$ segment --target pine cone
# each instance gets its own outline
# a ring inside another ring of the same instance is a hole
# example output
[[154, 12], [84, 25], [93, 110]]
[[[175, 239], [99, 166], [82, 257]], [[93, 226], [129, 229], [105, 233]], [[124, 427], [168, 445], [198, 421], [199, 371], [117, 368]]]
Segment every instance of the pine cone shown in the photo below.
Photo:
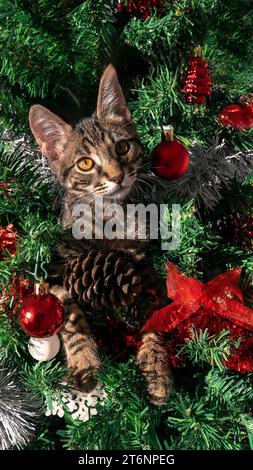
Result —
[[139, 295], [148, 285], [148, 269], [145, 263], [145, 258], [144, 254], [130, 254], [124, 251], [99, 251], [93, 248], [90, 252], [86, 251], [72, 260], [67, 266], [64, 277], [64, 286], [69, 292], [71, 296], [77, 300], [79, 304], [88, 304], [95, 310], [101, 310], [106, 307], [109, 308], [126, 307], [134, 303]]

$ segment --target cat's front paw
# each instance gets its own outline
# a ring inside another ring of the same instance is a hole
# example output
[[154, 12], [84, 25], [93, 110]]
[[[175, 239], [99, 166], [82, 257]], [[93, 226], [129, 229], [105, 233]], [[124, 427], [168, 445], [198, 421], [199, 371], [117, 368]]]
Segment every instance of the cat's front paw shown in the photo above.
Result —
[[71, 379], [73, 386], [76, 390], [79, 390], [85, 393], [91, 392], [96, 386], [97, 384], [97, 380], [96, 375], [90, 374], [92, 375], [87, 376], [85, 371], [79, 371], [81, 372], [71, 374]]
[[99, 356], [98, 347], [94, 339], [84, 314], [80, 309], [76, 302], [72, 300], [68, 293], [60, 286], [54, 286], [52, 292], [60, 298], [64, 302], [64, 306], [66, 321], [61, 331], [61, 335], [63, 339], [67, 362], [67, 366], [72, 383], [77, 389], [87, 392], [91, 391], [95, 386], [97, 382], [97, 375], [101, 367], [101, 364]]
[[155, 405], [162, 405], [166, 403], [172, 391], [172, 382], [169, 376], [166, 377], [161, 380], [152, 380], [147, 381], [147, 387], [148, 397], [150, 402]]
[[160, 336], [153, 332], [145, 333], [142, 339], [142, 343], [137, 353], [137, 361], [143, 377], [145, 379], [147, 391], [150, 402], [156, 405], [161, 405], [165, 403], [169, 397], [172, 391], [172, 385], [173, 383], [171, 371], [168, 365], [166, 348]]
[[86, 393], [92, 391], [95, 387], [97, 383], [97, 376], [101, 368], [101, 363], [98, 355], [84, 348], [84, 350], [78, 352], [75, 356], [70, 358], [68, 362], [68, 368], [70, 376], [70, 379], [74, 387], [75, 388]]

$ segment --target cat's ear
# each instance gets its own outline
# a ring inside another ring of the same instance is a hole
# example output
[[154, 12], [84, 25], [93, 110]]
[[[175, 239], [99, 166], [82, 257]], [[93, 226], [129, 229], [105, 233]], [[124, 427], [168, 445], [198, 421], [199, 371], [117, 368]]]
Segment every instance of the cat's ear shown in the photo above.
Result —
[[40, 105], [33, 105], [30, 110], [29, 117], [29, 121], [32, 132], [43, 154], [50, 159], [54, 160], [58, 158], [60, 149], [66, 142], [71, 134], [72, 128], [67, 124], [59, 117], [48, 110], [44, 107]]
[[117, 73], [114, 67], [110, 64], [108, 65], [103, 74], [100, 82], [96, 114], [99, 120], [122, 122], [131, 122], [131, 116], [130, 112], [127, 107], [123, 93], [120, 85], [118, 79]]

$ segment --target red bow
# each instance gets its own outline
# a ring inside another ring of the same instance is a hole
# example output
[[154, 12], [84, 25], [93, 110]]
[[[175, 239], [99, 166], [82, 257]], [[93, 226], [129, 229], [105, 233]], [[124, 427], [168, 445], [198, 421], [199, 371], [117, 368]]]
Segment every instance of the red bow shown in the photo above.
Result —
[[184, 362], [184, 358], [178, 354], [178, 346], [192, 337], [190, 327], [193, 323], [197, 329], [204, 330], [208, 328], [210, 334], [216, 334], [224, 330], [230, 330], [230, 338], [242, 337], [242, 341], [238, 349], [226, 361], [226, 367], [244, 373], [253, 371], [253, 339], [252, 335], [253, 325], [253, 310], [243, 305], [243, 295], [241, 290], [238, 286], [241, 271], [240, 267], [216, 277], [205, 285], [201, 282], [181, 274], [174, 264], [170, 263], [167, 266], [167, 294], [174, 302], [165, 307], [158, 310], [147, 321], [142, 329], [142, 333], [148, 331], [167, 333], [173, 332], [167, 343], [168, 357], [171, 363], [176, 367], [181, 367]]
[[216, 277], [206, 284], [194, 279], [188, 277], [181, 273], [173, 263], [168, 263], [167, 268], [167, 279], [166, 283], [167, 287], [167, 294], [174, 302], [162, 308], [154, 313], [147, 321], [142, 329], [142, 332], [151, 331], [169, 333], [184, 321], [188, 319], [200, 309], [211, 310], [216, 314], [243, 328], [253, 330], [253, 310], [243, 305], [243, 295], [241, 290], [238, 286], [241, 271], [240, 267], [222, 274]]

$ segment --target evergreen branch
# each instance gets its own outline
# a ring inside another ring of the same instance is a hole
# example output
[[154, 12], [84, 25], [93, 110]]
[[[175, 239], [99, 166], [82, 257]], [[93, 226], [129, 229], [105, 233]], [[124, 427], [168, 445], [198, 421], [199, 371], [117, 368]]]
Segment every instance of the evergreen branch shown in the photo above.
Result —
[[253, 374], [247, 374], [243, 376], [237, 373], [230, 371], [213, 369], [209, 371], [206, 377], [207, 391], [209, 398], [214, 401], [218, 400], [223, 403], [226, 403], [227, 407], [231, 409], [239, 409], [240, 411], [245, 410], [253, 404]]
[[228, 416], [223, 408], [222, 412], [214, 404], [210, 404], [207, 400], [205, 395], [192, 398], [184, 393], [180, 393], [175, 396], [171, 404], [172, 410], [167, 418], [167, 425], [171, 431], [176, 430], [180, 433], [177, 444], [177, 447], [181, 449], [194, 449], [198, 450], [203, 449], [229, 450], [242, 448], [239, 442], [242, 438], [242, 431], [238, 427], [232, 416]]
[[218, 335], [210, 335], [207, 329], [197, 331], [194, 325], [190, 328], [191, 334], [191, 339], [186, 339], [185, 344], [180, 350], [178, 354], [185, 354], [190, 359], [193, 364], [203, 364], [207, 363], [217, 367], [221, 371], [226, 368], [226, 362], [235, 349], [239, 347], [241, 339], [233, 340], [229, 337], [230, 332], [225, 330], [221, 331]]
[[20, 377], [22, 381], [28, 390], [42, 397], [43, 401], [47, 407], [51, 408], [52, 402], [53, 397], [57, 398], [61, 398], [61, 393], [68, 388], [67, 386], [62, 383], [66, 372], [63, 366], [58, 362], [54, 360], [45, 363], [43, 362], [37, 362], [36, 364], [32, 365], [25, 363], [22, 367], [19, 372]]
[[132, 358], [127, 364], [123, 364], [111, 365], [107, 360], [101, 379], [105, 390], [108, 396], [107, 399], [97, 406], [98, 415], [90, 417], [89, 421], [83, 423], [76, 421], [68, 417], [66, 430], [59, 432], [65, 448], [80, 449], [91, 449], [95, 450], [100, 449], [108, 450], [119, 449], [161, 449], [162, 445], [157, 433], [157, 428], [160, 421], [161, 411], [149, 404], [142, 394], [139, 393], [140, 385], [137, 379], [137, 375]]
[[[0, 47], [1, 55], [1, 75], [7, 77], [10, 84], [14, 85], [19, 84], [20, 87], [25, 89], [29, 96], [39, 96], [43, 98], [47, 95], [56, 67], [61, 75], [63, 70], [69, 73], [71, 69], [71, 55], [67, 63], [65, 59], [66, 54], [61, 40], [53, 37], [43, 29], [35, 28], [32, 16], [20, 8], [17, 1], [0, 1], [0, 21], [5, 23], [5, 27], [1, 33]], [[55, 94], [60, 91], [59, 81], [56, 81], [53, 86], [53, 93]]]
[[8, 316], [1, 311], [0, 318], [0, 361], [7, 365], [19, 363], [19, 368], [21, 364], [25, 359], [27, 355], [27, 337], [24, 333], [20, 328], [15, 317]]
[[[175, 250], [165, 251], [161, 254], [161, 250], [155, 247], [152, 248], [152, 261], [157, 271], [160, 275], [166, 276], [166, 272], [165, 267], [168, 259], [173, 262], [187, 275], [196, 277], [196, 275], [202, 276], [200, 271], [199, 273], [199, 264], [203, 256], [211, 251], [215, 251], [219, 246], [220, 241], [219, 236], [215, 236], [211, 225], [209, 224], [204, 225], [199, 219], [197, 212], [192, 201], [186, 202], [182, 201], [180, 206], [181, 226], [181, 231], [180, 244]], [[172, 218], [172, 213], [171, 206], [173, 202], [178, 204], [178, 199], [174, 195], [174, 200], [171, 199], [165, 216], [168, 223], [168, 229], [170, 230]]]

